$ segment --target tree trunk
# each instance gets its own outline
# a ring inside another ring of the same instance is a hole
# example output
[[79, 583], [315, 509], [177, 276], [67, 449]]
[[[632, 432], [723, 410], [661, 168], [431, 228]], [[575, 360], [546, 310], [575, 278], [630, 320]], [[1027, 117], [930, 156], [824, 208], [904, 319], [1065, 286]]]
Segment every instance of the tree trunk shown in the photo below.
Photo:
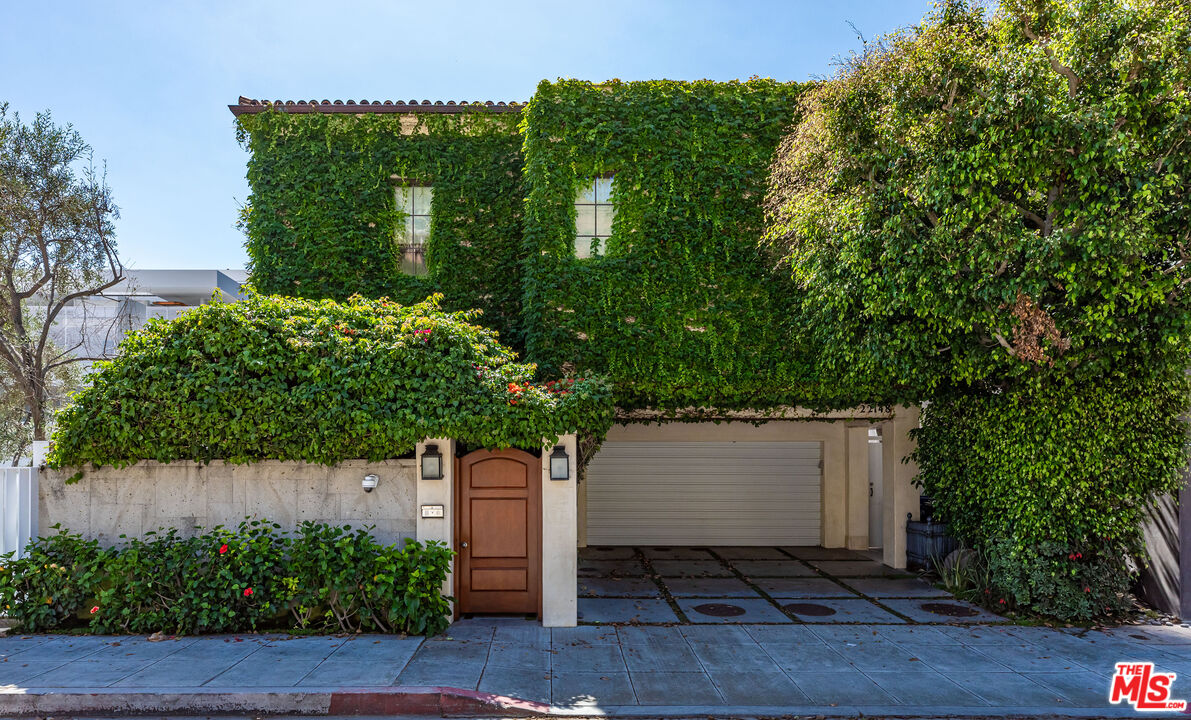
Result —
[[32, 440], [37, 441], [46, 440], [45, 413], [44, 403], [45, 403], [44, 391], [40, 390], [35, 390], [27, 395], [27, 401], [30, 409], [32, 428]]

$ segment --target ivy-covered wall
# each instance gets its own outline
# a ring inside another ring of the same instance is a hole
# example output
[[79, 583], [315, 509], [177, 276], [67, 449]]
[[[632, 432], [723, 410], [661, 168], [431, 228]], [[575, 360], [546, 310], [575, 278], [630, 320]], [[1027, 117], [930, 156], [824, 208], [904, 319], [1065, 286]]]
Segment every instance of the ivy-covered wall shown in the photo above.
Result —
[[[756, 79], [745, 82], [543, 82], [522, 113], [417, 114], [413, 115], [261, 112], [239, 116], [241, 139], [252, 153], [248, 175], [252, 190], [246, 222], [253, 283], [263, 292], [342, 299], [354, 293], [411, 302], [437, 290], [449, 309], [480, 308], [483, 322], [552, 376], [572, 371], [607, 374], [613, 382], [619, 407], [663, 410], [843, 406], [853, 403], [818, 389], [809, 377], [793, 281], [758, 248], [763, 229], [762, 201], [772, 152], [794, 119], [805, 84]], [[411, 177], [435, 186], [425, 279], [402, 276], [393, 233], [402, 219], [394, 199], [394, 185]], [[612, 236], [598, 257], [578, 259], [574, 253], [576, 191], [594, 176], [612, 174], [616, 214]]]
[[[251, 189], [245, 221], [252, 282], [260, 292], [342, 301], [356, 293], [411, 303], [441, 291], [445, 309], [481, 309], [483, 324], [500, 332], [503, 341], [519, 346], [520, 278], [523, 192], [518, 113], [496, 113], [480, 109], [453, 114], [293, 114], [271, 110], [238, 116], [239, 138], [251, 153], [247, 174]], [[413, 277], [402, 273], [395, 231], [405, 219], [396, 206], [395, 187], [413, 181], [434, 186], [430, 239], [426, 248], [428, 276]]]
[[[523, 317], [530, 357], [550, 368], [572, 363], [580, 369], [610, 374], [616, 388], [618, 406], [674, 409], [692, 407], [742, 408], [815, 403], [804, 374], [805, 354], [800, 352], [793, 286], [787, 271], [774, 273], [757, 245], [763, 230], [762, 199], [772, 152], [794, 117], [804, 85], [755, 79], [742, 83], [656, 81], [592, 83], [574, 80], [541, 83], [524, 113], [527, 255]], [[578, 260], [573, 254], [576, 191], [594, 176], [614, 174], [613, 195], [616, 211], [612, 235], [602, 256]]]

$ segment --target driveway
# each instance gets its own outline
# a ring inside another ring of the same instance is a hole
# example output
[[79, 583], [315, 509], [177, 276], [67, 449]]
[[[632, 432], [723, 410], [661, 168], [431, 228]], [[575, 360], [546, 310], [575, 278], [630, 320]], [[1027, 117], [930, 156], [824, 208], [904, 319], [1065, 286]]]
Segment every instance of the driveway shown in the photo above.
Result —
[[446, 636], [426, 640], [396, 680], [400, 684], [449, 683], [492, 693], [551, 703], [559, 712], [662, 715], [791, 714], [999, 715], [1004, 714], [1133, 715], [1132, 708], [1107, 703], [1110, 679], [1116, 662], [1138, 659], [1156, 662], [1159, 670], [1179, 672], [1174, 698], [1191, 698], [1191, 684], [1182, 673], [1191, 671], [1191, 631], [1180, 628], [1123, 628], [1107, 632], [978, 625], [703, 624], [546, 629], [529, 620], [471, 619], [454, 624]]
[[716, 623], [744, 624], [933, 623], [986, 623], [1003, 621], [997, 616], [960, 600], [907, 572], [890, 568], [860, 552], [812, 547], [588, 547], [579, 551], [579, 619], [581, 624], [693, 624]]

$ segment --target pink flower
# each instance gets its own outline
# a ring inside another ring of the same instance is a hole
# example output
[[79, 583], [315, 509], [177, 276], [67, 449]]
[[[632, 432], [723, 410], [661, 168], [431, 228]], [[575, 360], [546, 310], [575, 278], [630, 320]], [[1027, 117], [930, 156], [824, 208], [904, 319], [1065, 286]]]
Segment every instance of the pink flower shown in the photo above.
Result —
[[254, 594], [252, 593], [254, 592], [252, 588], [245, 588], [244, 592], [243, 593], [245, 597], [248, 597]]
[[99, 610], [99, 606], [93, 606], [90, 611], [91, 614], [96, 614]]

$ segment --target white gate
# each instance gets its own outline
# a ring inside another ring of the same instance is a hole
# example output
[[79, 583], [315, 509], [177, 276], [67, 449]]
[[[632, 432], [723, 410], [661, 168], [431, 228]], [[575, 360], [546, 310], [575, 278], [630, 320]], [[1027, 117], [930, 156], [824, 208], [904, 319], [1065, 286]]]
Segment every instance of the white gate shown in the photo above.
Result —
[[33, 467], [0, 467], [0, 555], [15, 551], [18, 556], [22, 555], [26, 546], [38, 533], [38, 514], [39, 506], [38, 483], [38, 470]]

